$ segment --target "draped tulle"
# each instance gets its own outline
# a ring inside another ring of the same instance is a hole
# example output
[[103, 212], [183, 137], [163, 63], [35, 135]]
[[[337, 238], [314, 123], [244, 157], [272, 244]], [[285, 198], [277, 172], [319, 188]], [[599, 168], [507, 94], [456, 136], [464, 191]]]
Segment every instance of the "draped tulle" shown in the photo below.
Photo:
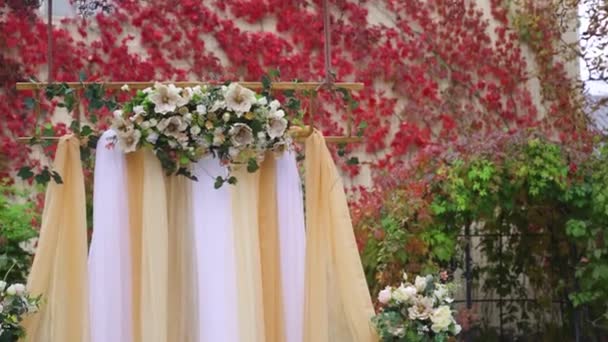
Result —
[[27, 287], [32, 295], [42, 295], [42, 304], [38, 313], [26, 318], [24, 325], [27, 335], [27, 341], [36, 342], [62, 341], [67, 342], [89, 342], [87, 263], [87, 244], [86, 203], [83, 170], [81, 165], [79, 141], [73, 136], [60, 138], [57, 149], [53, 168], [62, 178], [64, 184], [48, 183], [37, 251], [29, 277]]
[[258, 217], [260, 172], [250, 173], [243, 167], [239, 167], [232, 173], [238, 180], [237, 184], [230, 188], [231, 194], [232, 208], [231, 212], [234, 229], [234, 244], [236, 251], [238, 308], [237, 313], [238, 322], [239, 342], [262, 342], [266, 341], [265, 334], [262, 279]]
[[370, 320], [374, 313], [372, 304], [359, 256], [342, 182], [322, 135], [316, 131], [306, 141], [306, 199], [306, 225], [307, 229], [306, 248], [306, 279], [304, 333], [306, 342], [331, 342], [335, 341], [364, 342], [376, 341], [377, 337]]
[[277, 206], [279, 226], [281, 271], [282, 279], [284, 315], [286, 342], [303, 342], [303, 320], [305, 257], [305, 227], [303, 201], [300, 176], [297, 167], [295, 152], [291, 151], [282, 155], [277, 161], [276, 172], [277, 194]]
[[198, 177], [198, 181], [191, 182], [193, 201], [193, 219], [195, 232], [196, 262], [198, 273], [198, 316], [199, 342], [239, 342], [237, 294], [234, 234], [232, 220], [232, 211], [229, 188], [227, 184], [219, 189], [214, 188], [215, 177], [226, 175], [226, 169], [220, 165], [217, 159], [208, 158], [200, 161], [194, 166], [194, 174]]
[[152, 151], [145, 149], [144, 153], [143, 184], [142, 198], [141, 273], [141, 328], [142, 342], [164, 342], [169, 341], [167, 332], [168, 322], [168, 293], [169, 289], [168, 266], [168, 232], [167, 201], [163, 170], [158, 159]]
[[111, 142], [116, 134], [112, 131], [107, 131], [100, 138], [97, 145], [94, 177], [93, 232], [89, 255], [89, 288], [91, 332], [91, 342], [98, 342], [114, 341], [119, 342], [129, 342], [133, 340], [132, 334], [131, 289], [131, 261], [128, 207], [128, 197], [126, 191], [126, 184], [125, 155], [119, 148], [113, 148]]
[[169, 263], [169, 278], [170, 284], [168, 298], [168, 337], [168, 341], [191, 342], [198, 342], [198, 308], [194, 304], [198, 302], [197, 272], [195, 260], [195, 242], [192, 218], [191, 180], [181, 176], [168, 176], [166, 181], [167, 189], [169, 231], [168, 239]]

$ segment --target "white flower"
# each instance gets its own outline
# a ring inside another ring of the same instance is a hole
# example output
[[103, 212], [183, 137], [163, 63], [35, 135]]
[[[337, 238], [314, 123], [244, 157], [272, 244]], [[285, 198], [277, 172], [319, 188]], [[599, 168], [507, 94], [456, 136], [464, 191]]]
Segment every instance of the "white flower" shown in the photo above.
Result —
[[462, 328], [461, 325], [460, 325], [455, 322], [454, 321], [454, 325], [452, 325], [452, 333], [453, 335], [457, 335], [461, 332]]
[[135, 151], [140, 140], [141, 136], [141, 131], [133, 129], [123, 134], [118, 135], [119, 139], [119, 143], [124, 152], [127, 153]]
[[406, 272], [404, 272], [403, 275], [403, 280], [407, 282], [408, 278], [408, 276]]
[[201, 115], [203, 115], [207, 113], [207, 109], [205, 105], [201, 104], [198, 104], [196, 108], [196, 112]]
[[287, 124], [288, 124], [287, 120], [283, 118], [273, 118], [272, 120], [271, 118], [267, 127], [267, 132], [270, 138], [272, 139], [277, 138], [283, 136], [284, 133], [287, 128]]
[[18, 283], [13, 285], [15, 288], [16, 293], [18, 296], [22, 296], [26, 293], [26, 289], [25, 285]]
[[214, 130], [213, 142], [211, 143], [215, 146], [218, 146], [223, 144], [225, 142], [225, 138], [223, 128], [219, 127]]
[[279, 101], [277, 100], [272, 100], [269, 105], [270, 107], [270, 111], [273, 112], [277, 111], [280, 107], [281, 105]]
[[156, 119], [153, 118], [149, 120], [150, 126], [150, 127], [154, 127], [157, 126], [158, 122]]
[[198, 126], [192, 126], [190, 129], [190, 133], [193, 135], [197, 135], [201, 132], [201, 128]]
[[149, 143], [154, 144], [156, 143], [159, 137], [159, 134], [155, 132], [151, 132], [147, 135], [146, 139]]
[[241, 151], [241, 150], [235, 147], [230, 147], [228, 152], [230, 156], [232, 159], [236, 159], [239, 155]]
[[245, 146], [251, 144], [254, 140], [253, 133], [250, 127], [243, 123], [236, 123], [231, 127], [229, 131], [229, 135], [231, 136], [231, 140], [232, 144], [236, 147], [240, 147]]
[[445, 305], [439, 307], [434, 310], [430, 317], [432, 324], [431, 329], [436, 333], [447, 331], [453, 321], [452, 313], [449, 307]]
[[19, 242], [19, 247], [24, 251], [29, 254], [33, 255], [35, 254], [38, 241], [38, 237], [34, 237], [24, 241]]
[[414, 284], [419, 293], [420, 292], [424, 292], [427, 286], [427, 279], [424, 277], [416, 276]]
[[418, 296], [413, 300], [412, 306], [408, 308], [408, 316], [412, 321], [417, 319], [422, 320], [428, 319], [433, 312], [433, 303], [431, 298]]
[[10, 285], [6, 291], [6, 294], [10, 296], [15, 296], [17, 292], [16, 287], [15, 289], [15, 284], [11, 285]]
[[176, 87], [172, 84], [166, 85], [157, 82], [154, 87], [154, 91], [149, 96], [150, 101], [155, 104], [155, 112], [165, 114], [169, 112], [175, 111], [176, 108], [183, 106], [189, 101], [180, 96], [181, 88]]
[[121, 88], [122, 91], [129, 91], [130, 89], [129, 85], [128, 84], [124, 84]]
[[148, 88], [143, 89], [143, 93], [148, 94], [152, 92], [154, 90], [150, 87], [146, 87]]
[[237, 83], [231, 83], [226, 90], [225, 97], [226, 103], [228, 107], [238, 113], [243, 113], [248, 112], [251, 108], [253, 104], [257, 102], [255, 94], [256, 93], [251, 90], [241, 86]]
[[257, 102], [258, 104], [263, 106], [267, 105], [268, 102], [266, 97], [262, 97], [257, 100]]
[[259, 133], [258, 131], [257, 138], [260, 140], [266, 140], [266, 133], [262, 131], [260, 131]]
[[112, 128], [116, 131], [119, 136], [125, 134], [126, 134], [134, 129], [132, 123], [122, 117], [122, 110], [119, 116], [116, 111], [115, 113], [115, 117], [112, 123]]
[[6, 287], [7, 283], [4, 281], [0, 280], [0, 293], [4, 291]]
[[445, 301], [446, 303], [450, 303], [454, 300], [447, 295], [449, 295], [449, 291], [447, 287], [443, 284], [438, 284], [435, 289], [433, 293], [435, 297], [436, 297], [438, 301]]
[[230, 119], [230, 113], [227, 112], [223, 114], [222, 118], [224, 122], [228, 122]]
[[276, 110], [278, 111], [274, 111], [269, 114], [269, 118], [283, 118], [285, 116], [285, 112], [282, 110]]
[[408, 302], [416, 296], [417, 292], [416, 288], [414, 286], [408, 285], [410, 286], [404, 286], [403, 284], [397, 289], [396, 289], [394, 294], [393, 295], [395, 299], [399, 302], [404, 303]]
[[392, 287], [388, 286], [387, 287], [379, 292], [378, 297], [378, 301], [383, 304], [385, 304], [389, 303], [392, 297], [391, 288]]
[[186, 123], [181, 117], [177, 116], [171, 116], [173, 117], [166, 118], [160, 121], [157, 126], [157, 129], [161, 132], [167, 135], [174, 136], [180, 132], [184, 131], [189, 127]]
[[214, 102], [209, 112], [215, 112], [220, 109], [222, 109], [226, 107], [226, 103], [223, 101], [217, 101], [215, 102]]
[[137, 115], [140, 115], [145, 116], [147, 114], [144, 108], [144, 106], [140, 105], [133, 107], [133, 113]]
[[190, 113], [186, 113], [183, 118], [186, 123], [189, 124], [192, 122], [192, 114]]

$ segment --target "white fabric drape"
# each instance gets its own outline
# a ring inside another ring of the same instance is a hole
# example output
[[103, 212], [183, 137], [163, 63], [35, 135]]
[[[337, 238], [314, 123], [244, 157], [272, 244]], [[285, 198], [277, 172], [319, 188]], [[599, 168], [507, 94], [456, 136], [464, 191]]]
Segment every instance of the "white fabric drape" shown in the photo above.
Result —
[[108, 144], [116, 134], [111, 130], [105, 132], [98, 141], [96, 152], [96, 161], [94, 175], [94, 195], [93, 232], [89, 256], [89, 289], [91, 342], [132, 342], [131, 281], [131, 263], [128, 206], [126, 189], [125, 156], [121, 150]]
[[215, 177], [226, 175], [226, 169], [220, 165], [217, 159], [210, 158], [199, 161], [195, 166], [193, 172], [199, 180], [192, 182], [193, 212], [193, 220], [195, 233], [196, 263], [198, 270], [198, 300], [199, 342], [238, 342], [237, 296], [236, 271], [231, 201], [229, 189], [230, 185], [226, 184], [219, 189], [214, 188]]
[[305, 273], [305, 228], [304, 209], [300, 176], [297, 167], [295, 152], [291, 151], [283, 154], [277, 161], [277, 207], [278, 211], [282, 280], [284, 315], [286, 342], [303, 342], [303, 316]]

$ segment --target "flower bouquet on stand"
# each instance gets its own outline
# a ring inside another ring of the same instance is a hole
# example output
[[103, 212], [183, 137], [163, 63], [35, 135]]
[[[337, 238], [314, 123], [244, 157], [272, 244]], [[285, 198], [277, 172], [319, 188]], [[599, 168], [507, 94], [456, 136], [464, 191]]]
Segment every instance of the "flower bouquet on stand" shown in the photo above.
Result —
[[416, 276], [414, 283], [408, 282], [407, 274], [403, 273], [404, 282], [398, 287], [387, 287], [378, 294], [378, 300], [381, 305], [381, 310], [372, 320], [382, 341], [390, 342], [439, 342], [448, 341], [459, 333], [461, 328], [454, 318], [454, 312], [452, 308], [454, 284], [446, 281], [447, 276], [437, 277], [430, 275], [424, 277]]
[[26, 335], [21, 323], [23, 318], [27, 315], [37, 312], [38, 310], [40, 298], [32, 298], [27, 292], [24, 284], [13, 284], [8, 287], [5, 281], [0, 281], [0, 342], [15, 342]]

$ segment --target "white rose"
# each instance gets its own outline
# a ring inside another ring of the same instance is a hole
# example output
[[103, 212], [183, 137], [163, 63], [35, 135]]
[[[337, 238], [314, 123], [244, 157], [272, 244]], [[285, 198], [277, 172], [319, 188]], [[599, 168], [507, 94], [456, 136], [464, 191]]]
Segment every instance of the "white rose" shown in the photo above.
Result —
[[17, 295], [20, 296], [24, 295], [26, 291], [26, 289], [25, 285], [18, 283], [16, 284], [14, 284], [15, 290]]
[[224, 122], [228, 122], [230, 119], [230, 114], [226, 112], [226, 113], [223, 114], [222, 118]]
[[4, 281], [0, 280], [0, 292], [3, 292], [6, 287], [7, 283]]
[[257, 102], [258, 104], [263, 106], [267, 104], [268, 102], [266, 98], [267, 97], [262, 97], [257, 100]]
[[440, 301], [441, 301], [445, 299], [451, 299], [447, 297], [449, 293], [449, 292], [446, 286], [442, 284], [438, 284], [435, 289], [433, 293], [436, 298]]
[[146, 140], [147, 141], [152, 144], [155, 144], [159, 137], [159, 134], [155, 132], [152, 132], [147, 135]]
[[416, 296], [417, 292], [416, 288], [414, 286], [408, 285], [410, 286], [404, 286], [403, 284], [395, 291], [394, 296], [395, 300], [400, 301], [398, 302], [404, 303], [408, 302], [413, 298]]
[[392, 291], [390, 286], [387, 286], [387, 287], [379, 292], [378, 297], [378, 301], [383, 304], [385, 304], [389, 303], [392, 297]]
[[457, 335], [461, 332], [462, 328], [461, 325], [458, 324], [454, 322], [454, 325], [452, 327], [452, 333], [453, 335]]
[[198, 135], [201, 131], [201, 128], [198, 126], [194, 126], [190, 128], [190, 133], [194, 135]]
[[420, 292], [424, 292], [427, 286], [427, 281], [425, 277], [416, 276], [414, 284], [419, 293]]
[[16, 295], [17, 291], [17, 288], [16, 290], [15, 285], [11, 285], [11, 287], [10, 285], [6, 291], [6, 294], [10, 296], [12, 296]]
[[433, 312], [430, 317], [432, 323], [431, 328], [435, 333], [443, 332], [448, 330], [453, 321], [452, 313], [449, 307], [444, 305], [433, 310]]
[[283, 118], [285, 116], [285, 112], [282, 110], [276, 110], [278, 111], [274, 111], [269, 114], [269, 118]]
[[196, 112], [201, 115], [203, 115], [207, 113], [207, 109], [205, 105], [201, 104], [198, 104], [196, 108]]
[[124, 152], [127, 153], [135, 151], [137, 148], [137, 144], [139, 143], [141, 136], [141, 131], [132, 129], [124, 134], [120, 135], [119, 136], [119, 143]]
[[140, 105], [133, 107], [133, 111], [136, 115], [137, 114], [144, 116], [147, 114], [144, 108], [144, 106]]
[[273, 112], [277, 111], [277, 110], [281, 105], [279, 101], [277, 100], [272, 100], [269, 105], [270, 107], [270, 111]]

